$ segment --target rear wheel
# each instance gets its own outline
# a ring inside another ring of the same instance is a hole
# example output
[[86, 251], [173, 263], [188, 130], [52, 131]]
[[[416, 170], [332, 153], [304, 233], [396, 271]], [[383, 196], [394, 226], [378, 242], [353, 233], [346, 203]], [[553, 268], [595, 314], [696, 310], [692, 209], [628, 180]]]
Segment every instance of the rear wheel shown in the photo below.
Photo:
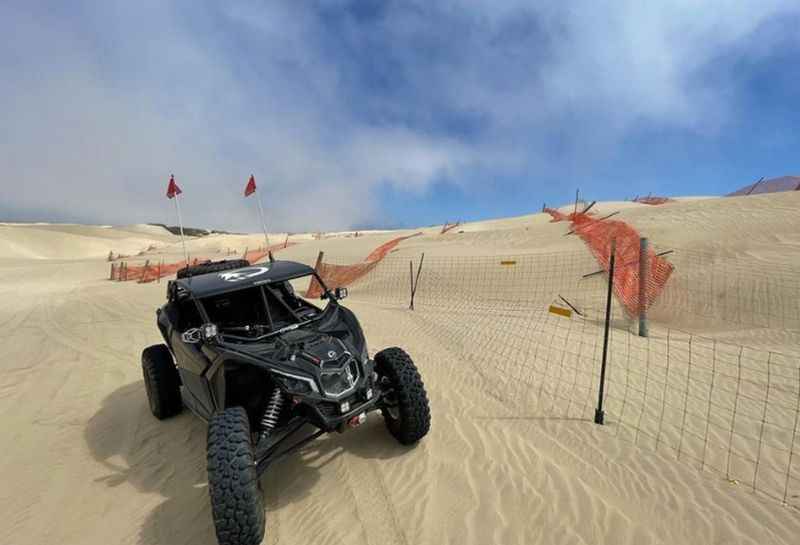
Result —
[[208, 481], [213, 517], [217, 538], [220, 545], [257, 545], [262, 541], [265, 530], [265, 513], [262, 494], [256, 468], [247, 412], [242, 407], [233, 407], [215, 413], [209, 422], [207, 447]]
[[225, 260], [214, 262], [210, 262], [182, 268], [177, 271], [176, 276], [178, 279], [212, 273], [236, 269], [250, 266], [250, 263], [244, 259], [235, 259], [233, 260]]
[[376, 370], [384, 397], [382, 411], [388, 431], [402, 444], [407, 445], [415, 443], [427, 434], [430, 428], [430, 412], [428, 398], [420, 375], [410, 356], [402, 349], [395, 347], [384, 350], [375, 355]]
[[171, 354], [166, 345], [161, 344], [147, 347], [142, 354], [142, 365], [144, 382], [151, 412], [157, 418], [162, 420], [178, 414], [182, 409], [182, 403], [180, 391], [180, 379]]

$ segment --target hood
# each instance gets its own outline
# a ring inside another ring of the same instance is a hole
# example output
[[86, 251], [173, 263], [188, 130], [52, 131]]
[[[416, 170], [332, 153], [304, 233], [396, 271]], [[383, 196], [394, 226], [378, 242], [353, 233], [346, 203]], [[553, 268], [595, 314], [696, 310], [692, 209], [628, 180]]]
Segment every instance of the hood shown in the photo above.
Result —
[[328, 309], [320, 320], [285, 333], [276, 338], [272, 338], [265, 342], [244, 343], [226, 346], [237, 351], [289, 370], [293, 368], [314, 374], [327, 362], [340, 359], [347, 352], [360, 362], [367, 353], [366, 343], [361, 328], [352, 312], [338, 305]]

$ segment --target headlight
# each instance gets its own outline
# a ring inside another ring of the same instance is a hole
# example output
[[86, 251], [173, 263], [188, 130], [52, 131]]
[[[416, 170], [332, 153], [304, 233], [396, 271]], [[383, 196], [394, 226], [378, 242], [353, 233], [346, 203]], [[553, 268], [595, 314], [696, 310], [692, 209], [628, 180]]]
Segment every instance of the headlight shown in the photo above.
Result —
[[309, 378], [273, 372], [274, 378], [282, 385], [284, 389], [290, 393], [304, 395], [319, 391], [315, 383]]
[[324, 363], [320, 375], [321, 384], [323, 392], [327, 396], [336, 398], [340, 397], [354, 389], [359, 377], [359, 372], [357, 363], [355, 359], [351, 357], [347, 357], [336, 361]]

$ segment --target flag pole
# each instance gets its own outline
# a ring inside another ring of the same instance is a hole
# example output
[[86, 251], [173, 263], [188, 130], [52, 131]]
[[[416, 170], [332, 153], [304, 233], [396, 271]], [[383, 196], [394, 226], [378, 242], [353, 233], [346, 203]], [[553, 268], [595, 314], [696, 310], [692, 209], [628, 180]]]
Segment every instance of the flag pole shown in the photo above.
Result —
[[174, 197], [175, 206], [179, 225], [181, 239], [186, 265], [188, 268], [189, 264], [188, 253], [186, 247], [183, 227], [182, 220], [179, 203], [179, 195], [177, 192]]
[[269, 240], [266, 226], [264, 216], [263, 208], [260, 197], [260, 195], [256, 190], [257, 194], [257, 198], [256, 198], [258, 205], [262, 227], [265, 237], [266, 245], [268, 249], [269, 246]]

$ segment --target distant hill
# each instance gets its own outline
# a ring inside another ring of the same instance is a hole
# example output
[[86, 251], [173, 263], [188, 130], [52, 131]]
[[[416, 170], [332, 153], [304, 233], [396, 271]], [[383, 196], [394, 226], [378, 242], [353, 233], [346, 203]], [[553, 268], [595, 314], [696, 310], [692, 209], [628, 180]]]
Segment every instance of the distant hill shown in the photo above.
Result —
[[750, 184], [726, 196], [739, 196], [757, 194], [780, 192], [789, 191], [794, 191], [800, 189], [800, 176], [784, 176]]
[[[184, 235], [198, 237], [207, 236], [213, 234], [243, 234], [241, 233], [236, 233], [218, 230], [212, 230], [199, 228], [183, 227]], [[164, 224], [156, 223], [149, 223], [149, 225], [161, 227], [175, 235], [180, 235], [180, 226], [168, 226]]]

